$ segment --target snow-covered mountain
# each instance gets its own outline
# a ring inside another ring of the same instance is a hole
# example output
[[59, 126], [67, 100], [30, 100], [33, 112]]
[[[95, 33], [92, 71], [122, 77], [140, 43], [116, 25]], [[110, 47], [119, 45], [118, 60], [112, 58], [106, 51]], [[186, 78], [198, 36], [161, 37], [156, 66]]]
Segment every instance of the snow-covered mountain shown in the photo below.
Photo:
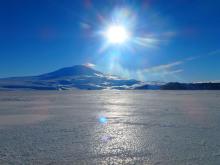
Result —
[[57, 90], [78, 89], [131, 89], [136, 85], [140, 84], [141, 82], [136, 80], [130, 79], [131, 80], [125, 79], [123, 79], [119, 77], [102, 73], [84, 65], [74, 65], [76, 66], [63, 68], [52, 72], [36, 76], [20, 77], [0, 79], [0, 88], [3, 89], [25, 89], [48, 90]]
[[75, 65], [77, 66], [63, 68], [52, 72], [36, 76], [19, 77], [9, 78], [0, 79], [0, 90], [24, 89], [33, 90], [60, 90], [83, 89], [88, 90], [111, 89], [118, 89], [123, 90], [127, 89], [144, 90], [220, 90], [220, 82], [206, 82], [188, 83], [170, 82], [168, 83], [156, 81], [143, 82], [132, 79], [124, 79], [117, 76], [110, 75], [102, 73], [98, 71], [84, 65]]

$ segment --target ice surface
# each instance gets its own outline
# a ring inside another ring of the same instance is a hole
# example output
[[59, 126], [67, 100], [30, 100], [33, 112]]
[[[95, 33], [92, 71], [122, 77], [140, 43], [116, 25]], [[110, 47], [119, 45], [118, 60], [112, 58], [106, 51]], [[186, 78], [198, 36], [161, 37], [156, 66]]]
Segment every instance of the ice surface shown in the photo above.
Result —
[[158, 165], [193, 165], [197, 164], [202, 165], [220, 165], [220, 91], [69, 91], [35, 92], [31, 91], [23, 92], [0, 92], [0, 164], [80, 164], [135, 164]]

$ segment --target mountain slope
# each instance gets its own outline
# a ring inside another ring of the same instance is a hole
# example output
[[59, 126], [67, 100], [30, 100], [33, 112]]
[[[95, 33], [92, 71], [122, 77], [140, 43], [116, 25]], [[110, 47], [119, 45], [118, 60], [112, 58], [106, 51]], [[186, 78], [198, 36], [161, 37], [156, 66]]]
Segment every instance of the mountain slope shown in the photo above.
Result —
[[68, 67], [60, 69], [50, 73], [39, 75], [38, 77], [42, 79], [50, 79], [63, 78], [67, 77], [84, 76], [95, 76], [96, 74], [100, 74], [104, 75], [102, 73], [95, 70], [91, 68], [87, 67], [83, 65], [76, 65], [72, 67]]
[[26, 90], [60, 90], [83, 89], [89, 90], [108, 89], [118, 89], [122, 90], [126, 89], [145, 90], [220, 90], [220, 83], [218, 82], [181, 83], [175, 82], [163, 83], [165, 82], [141, 82], [136, 80], [130, 79], [131, 80], [121, 78], [116, 76], [105, 74], [83, 65], [75, 65], [77, 66], [63, 68], [52, 72], [36, 76], [18, 77], [0, 79], [0, 90], [15, 90], [19, 89]]
[[46, 90], [55, 90], [76, 89], [131, 89], [133, 85], [139, 84], [140, 82], [136, 80], [132, 80], [122, 79], [116, 76], [109, 75], [105, 74], [83, 65], [75, 65], [77, 66], [63, 68], [52, 72], [36, 76], [20, 77], [1, 79], [0, 80], [0, 89], [23, 89]]

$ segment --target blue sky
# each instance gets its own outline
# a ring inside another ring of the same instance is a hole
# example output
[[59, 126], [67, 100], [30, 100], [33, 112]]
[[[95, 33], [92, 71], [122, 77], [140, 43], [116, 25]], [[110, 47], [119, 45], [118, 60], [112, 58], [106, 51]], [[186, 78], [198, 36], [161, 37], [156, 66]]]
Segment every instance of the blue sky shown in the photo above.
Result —
[[[162, 0], [120, 0], [122, 1], [114, 0], [109, 1], [97, 0], [27, 0], [1, 0], [0, 6], [0, 77], [35, 75], [55, 70], [64, 67], [89, 63], [94, 64], [95, 69], [108, 73], [117, 74], [123, 77], [132, 78], [149, 81], [159, 80], [160, 81], [199, 81], [220, 80], [220, 1], [216, 0], [209, 1], [205, 0], [170, 0], [166, 1]], [[132, 35], [129, 41], [121, 45], [116, 45], [106, 44], [106, 38], [101, 34], [105, 29], [115, 21], [123, 23]]]

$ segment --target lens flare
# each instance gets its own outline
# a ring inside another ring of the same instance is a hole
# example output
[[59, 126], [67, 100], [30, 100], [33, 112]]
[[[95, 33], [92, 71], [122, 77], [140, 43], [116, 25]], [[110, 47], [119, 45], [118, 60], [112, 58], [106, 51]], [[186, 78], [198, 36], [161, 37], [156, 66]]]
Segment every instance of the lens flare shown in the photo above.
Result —
[[101, 117], [99, 117], [99, 122], [103, 124], [107, 123], [107, 118], [103, 116]]

